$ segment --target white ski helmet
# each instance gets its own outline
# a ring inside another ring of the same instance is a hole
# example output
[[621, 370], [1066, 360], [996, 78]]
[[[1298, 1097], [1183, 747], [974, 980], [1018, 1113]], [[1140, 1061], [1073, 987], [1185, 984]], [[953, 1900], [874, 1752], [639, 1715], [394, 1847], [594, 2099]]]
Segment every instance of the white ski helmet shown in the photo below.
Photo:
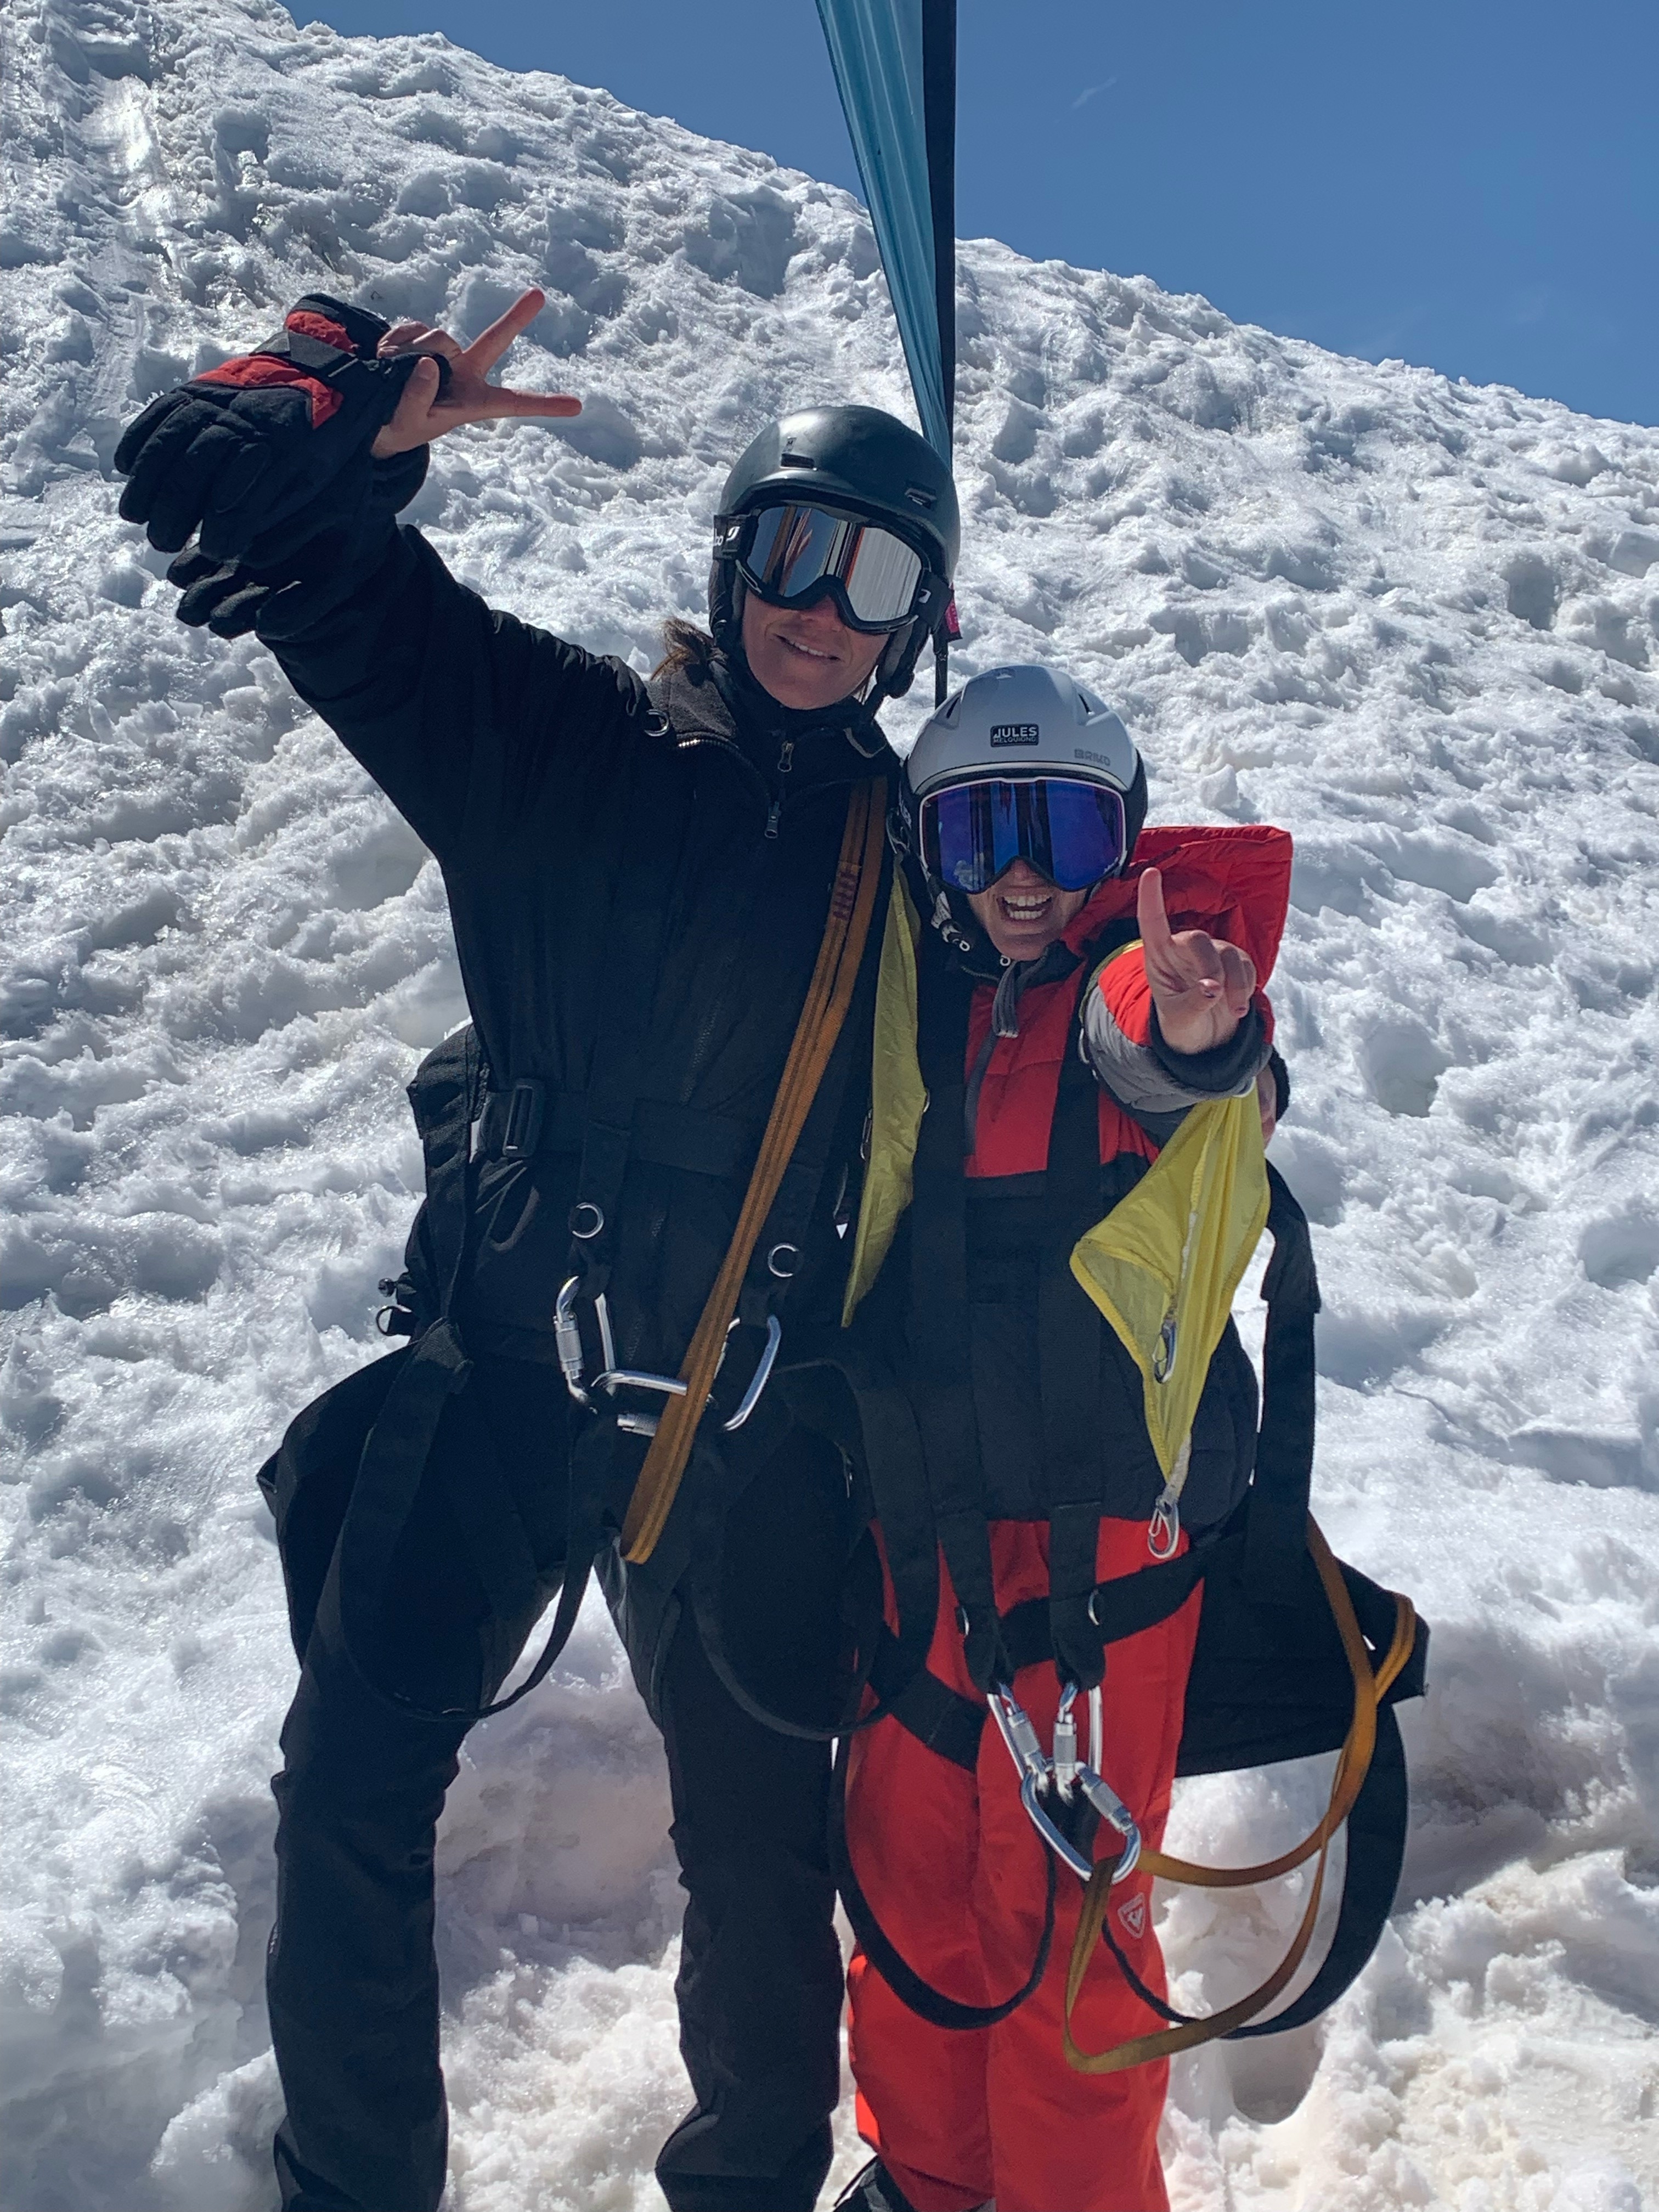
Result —
[[965, 899], [988, 887], [1013, 860], [1023, 855], [1065, 890], [1083, 889], [1121, 871], [1128, 860], [1146, 813], [1146, 769], [1120, 718], [1100, 698], [1065, 673], [1038, 664], [998, 666], [972, 678], [928, 720], [908, 758], [898, 806], [903, 843], [921, 866], [933, 902], [935, 925], [977, 933]]

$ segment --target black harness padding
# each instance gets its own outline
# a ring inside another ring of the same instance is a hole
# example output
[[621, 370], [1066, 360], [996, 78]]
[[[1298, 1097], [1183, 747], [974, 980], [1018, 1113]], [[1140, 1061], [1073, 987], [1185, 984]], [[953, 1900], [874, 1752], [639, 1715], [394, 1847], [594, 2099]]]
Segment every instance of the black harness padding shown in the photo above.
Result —
[[1024, 1982], [1009, 1997], [990, 2006], [962, 2002], [935, 1989], [904, 1960], [882, 1927], [854, 1870], [846, 1834], [845, 1806], [850, 1737], [839, 1743], [830, 1792], [829, 1824], [831, 1867], [852, 1929], [860, 1948], [893, 1991], [909, 2009], [936, 2027], [954, 2031], [973, 2031], [991, 2027], [1009, 2016], [1031, 1996], [1042, 1979], [1051, 1952], [1057, 1907], [1057, 1867], [1053, 1853], [1042, 1845], [1046, 1881], [1043, 1923], [1032, 1966]]
[[[350, 1663], [371, 1692], [404, 1713], [437, 1721], [477, 1720], [512, 1705], [544, 1679], [574, 1627], [595, 1547], [574, 1516], [559, 1602], [546, 1644], [527, 1679], [507, 1698], [478, 1706], [428, 1708], [379, 1680], [368, 1656], [386, 1600], [393, 1559], [429, 1462], [447, 1400], [465, 1389], [471, 1372], [453, 1312], [465, 1267], [468, 1213], [466, 1177], [472, 1122], [482, 1091], [485, 1069], [475, 1032], [470, 1024], [435, 1049], [421, 1066], [409, 1094], [425, 1153], [428, 1230], [439, 1310], [407, 1350], [364, 1442], [319, 1609], [331, 1608]], [[504, 1479], [483, 1441], [446, 1490], [490, 1613], [501, 1620], [523, 1615], [538, 1588], [538, 1566]]]
[[[638, 1097], [635, 1105], [629, 1158], [646, 1163], [729, 1181], [741, 1176], [754, 1158], [763, 1131], [761, 1123], [660, 1099]], [[523, 1079], [508, 1090], [487, 1092], [474, 1133], [474, 1158], [525, 1158], [550, 1154], [580, 1154], [588, 1119], [587, 1093], [550, 1089], [532, 1079]]]
[[1235, 2029], [1228, 2039], [1245, 2039], [1301, 2027], [1317, 2016], [1349, 1987], [1374, 1953], [1392, 1910], [1403, 1862], [1408, 1818], [1408, 1785], [1406, 1759], [1391, 1692], [1376, 1715], [1376, 1736], [1367, 1778], [1346, 1819], [1344, 1882], [1337, 1920], [1324, 1959], [1313, 1979], [1291, 2002], [1273, 2016]]
[[[475, 1032], [470, 1024], [427, 1056], [408, 1092], [425, 1154], [428, 1229], [439, 1310], [409, 1349], [365, 1439], [320, 1603], [336, 1614], [342, 1643], [357, 1672], [373, 1691], [405, 1710], [411, 1704], [377, 1681], [367, 1657], [373, 1626], [380, 1618], [397, 1543], [410, 1516], [447, 1399], [465, 1387], [471, 1370], [452, 1314], [465, 1260], [466, 1182], [471, 1121], [483, 1086], [484, 1065]], [[493, 1551], [476, 1563], [487, 1595], [501, 1567]]]

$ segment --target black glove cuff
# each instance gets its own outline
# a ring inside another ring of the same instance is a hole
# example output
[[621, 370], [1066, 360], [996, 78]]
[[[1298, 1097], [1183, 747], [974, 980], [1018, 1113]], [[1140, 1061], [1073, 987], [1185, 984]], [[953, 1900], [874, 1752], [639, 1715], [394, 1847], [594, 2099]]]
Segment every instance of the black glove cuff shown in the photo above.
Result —
[[424, 445], [373, 463], [372, 498], [376, 507], [395, 514], [407, 507], [422, 488], [428, 470], [430, 446]]

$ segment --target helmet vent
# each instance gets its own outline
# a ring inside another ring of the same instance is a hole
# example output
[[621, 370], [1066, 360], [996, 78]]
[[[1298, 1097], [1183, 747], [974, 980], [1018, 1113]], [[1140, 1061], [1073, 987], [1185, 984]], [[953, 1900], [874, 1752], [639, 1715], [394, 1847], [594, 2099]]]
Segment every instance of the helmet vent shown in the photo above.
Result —
[[779, 464], [781, 467], [810, 469], [818, 465], [811, 456], [786, 452], [781, 455]]

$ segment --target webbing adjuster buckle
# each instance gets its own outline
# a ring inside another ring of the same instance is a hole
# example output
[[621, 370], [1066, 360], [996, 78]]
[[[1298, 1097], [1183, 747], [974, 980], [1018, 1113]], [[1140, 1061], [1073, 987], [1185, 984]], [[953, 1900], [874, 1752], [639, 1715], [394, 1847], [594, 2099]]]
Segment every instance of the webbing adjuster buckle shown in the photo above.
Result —
[[539, 1079], [521, 1079], [515, 1082], [508, 1097], [504, 1130], [500, 1147], [501, 1157], [507, 1159], [520, 1159], [532, 1157], [538, 1144], [545, 1113], [546, 1086]]

